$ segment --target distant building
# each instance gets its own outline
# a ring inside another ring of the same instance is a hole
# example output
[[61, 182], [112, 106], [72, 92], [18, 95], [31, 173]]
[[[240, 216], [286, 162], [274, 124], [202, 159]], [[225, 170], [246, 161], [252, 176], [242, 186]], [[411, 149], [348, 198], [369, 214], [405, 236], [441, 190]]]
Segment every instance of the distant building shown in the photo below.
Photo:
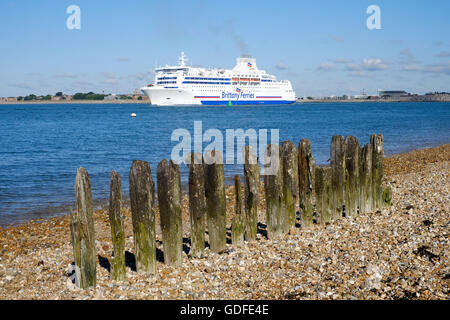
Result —
[[364, 89], [363, 89], [361, 94], [360, 95], [356, 95], [355, 94], [354, 99], [358, 99], [363, 100], [370, 98], [369, 97], [366, 93]]
[[379, 90], [379, 97], [382, 98], [395, 98], [408, 97], [411, 95], [405, 91], [401, 90]]

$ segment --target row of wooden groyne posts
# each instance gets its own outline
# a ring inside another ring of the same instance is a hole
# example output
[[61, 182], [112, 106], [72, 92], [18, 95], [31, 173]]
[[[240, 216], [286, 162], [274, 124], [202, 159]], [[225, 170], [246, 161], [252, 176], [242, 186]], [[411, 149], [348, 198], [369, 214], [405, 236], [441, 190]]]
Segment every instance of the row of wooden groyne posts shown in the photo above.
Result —
[[[301, 140], [297, 149], [293, 142], [285, 141], [280, 145], [268, 145], [266, 156], [278, 151], [279, 163], [277, 173], [263, 176], [266, 207], [267, 238], [271, 239], [280, 238], [296, 227], [297, 205], [300, 209], [300, 226], [308, 229], [313, 223], [322, 224], [343, 217], [376, 210], [391, 204], [391, 189], [382, 187], [384, 147], [383, 135], [372, 134], [369, 143], [361, 148], [355, 137], [333, 136], [331, 144], [330, 166], [316, 166], [309, 139]], [[191, 154], [189, 168], [189, 202], [191, 247], [189, 255], [200, 258], [205, 248], [205, 229], [207, 223], [210, 249], [221, 254], [226, 248], [226, 204], [224, 170], [221, 153], [210, 150], [203, 159], [201, 154]], [[149, 162], [134, 160], [130, 169], [129, 182], [136, 265], [137, 272], [156, 273], [156, 242], [155, 221], [156, 195]], [[70, 211], [70, 225], [75, 263], [75, 282], [81, 289], [96, 285], [96, 255], [93, 210], [90, 181], [86, 169], [78, 168], [76, 178], [76, 211]], [[162, 160], [157, 167], [157, 200], [159, 207], [164, 256], [164, 263], [178, 267], [182, 262], [183, 233], [182, 224], [182, 192], [179, 166], [172, 161]], [[240, 176], [235, 177], [236, 204], [231, 230], [233, 244], [256, 240], [258, 220], [260, 169], [257, 158], [247, 145], [244, 149], [244, 186], [241, 185]], [[112, 235], [113, 253], [111, 264], [111, 279], [122, 281], [126, 276], [125, 254], [125, 241], [122, 208], [121, 176], [113, 170], [111, 176], [109, 215]], [[208, 156], [216, 162], [205, 161]]]

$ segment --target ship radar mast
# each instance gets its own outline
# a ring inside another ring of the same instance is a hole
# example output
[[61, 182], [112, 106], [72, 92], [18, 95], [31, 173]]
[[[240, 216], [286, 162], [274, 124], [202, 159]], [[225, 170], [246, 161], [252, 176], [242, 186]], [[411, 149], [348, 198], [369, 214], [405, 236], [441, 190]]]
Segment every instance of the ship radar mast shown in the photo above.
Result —
[[187, 60], [186, 56], [184, 52], [181, 52], [181, 55], [179, 59], [180, 66], [184, 67], [186, 66], [186, 62], [188, 59]]

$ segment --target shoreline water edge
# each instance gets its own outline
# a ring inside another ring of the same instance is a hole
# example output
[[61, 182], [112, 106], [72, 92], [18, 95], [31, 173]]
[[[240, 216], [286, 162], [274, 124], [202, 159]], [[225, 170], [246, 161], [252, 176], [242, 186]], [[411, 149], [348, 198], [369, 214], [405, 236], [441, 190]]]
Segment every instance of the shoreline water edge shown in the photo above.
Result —
[[[95, 212], [96, 245], [98, 254], [97, 287], [86, 290], [77, 289], [67, 276], [73, 260], [68, 216], [32, 221], [15, 226], [0, 228], [0, 299], [378, 299], [448, 299], [450, 274], [448, 228], [450, 200], [448, 196], [450, 169], [450, 143], [434, 148], [422, 149], [386, 157], [384, 184], [392, 187], [393, 207], [342, 219], [328, 225], [316, 225], [307, 230], [299, 228], [279, 241], [267, 240], [260, 232], [256, 241], [228, 248], [226, 253], [219, 255], [207, 249], [202, 260], [183, 255], [183, 260], [190, 260], [177, 270], [158, 261], [156, 273], [152, 276], [138, 275], [127, 263], [126, 280], [112, 284], [106, 263], [113, 257], [107, 207]], [[130, 208], [124, 208], [126, 249], [130, 257], [134, 251]], [[183, 236], [189, 238], [189, 215], [187, 195], [183, 195], [182, 206]], [[227, 226], [231, 224], [234, 208], [234, 192], [232, 186], [226, 190], [227, 210]], [[258, 212], [260, 223], [264, 223], [265, 204], [261, 202]], [[157, 239], [162, 239], [158, 212], [156, 212]], [[161, 242], [157, 240], [157, 248], [162, 250]]]

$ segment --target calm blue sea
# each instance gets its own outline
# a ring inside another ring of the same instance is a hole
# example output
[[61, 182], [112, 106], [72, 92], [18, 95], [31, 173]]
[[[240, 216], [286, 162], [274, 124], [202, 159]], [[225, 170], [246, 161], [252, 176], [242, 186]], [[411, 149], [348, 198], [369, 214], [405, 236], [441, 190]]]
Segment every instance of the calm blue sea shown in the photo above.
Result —
[[[65, 214], [74, 201], [74, 185], [76, 168], [84, 166], [90, 174], [93, 196], [100, 203], [109, 197], [109, 187], [110, 171], [114, 169], [122, 175], [124, 197], [128, 195], [128, 173], [133, 158], [150, 162], [154, 177], [158, 162], [164, 158], [170, 158], [171, 150], [177, 144], [171, 141], [172, 130], [183, 127], [193, 133], [194, 120], [203, 120], [203, 131], [216, 127], [225, 133], [225, 129], [280, 129], [280, 140], [290, 139], [297, 144], [301, 138], [309, 138], [312, 144], [313, 154], [318, 163], [326, 163], [329, 157], [329, 146], [332, 135], [355, 135], [362, 144], [368, 143], [370, 133], [383, 133], [385, 140], [385, 153], [390, 154], [404, 152], [418, 148], [431, 147], [450, 142], [450, 103], [315, 103], [283, 106], [232, 107], [153, 107], [145, 104], [53, 105], [0, 105], [0, 225], [20, 223], [26, 220]], [[242, 166], [225, 165], [225, 174], [229, 177], [242, 173]], [[187, 181], [187, 168], [182, 164], [182, 181]], [[131, 118], [130, 113], [136, 113], [138, 118]]]

